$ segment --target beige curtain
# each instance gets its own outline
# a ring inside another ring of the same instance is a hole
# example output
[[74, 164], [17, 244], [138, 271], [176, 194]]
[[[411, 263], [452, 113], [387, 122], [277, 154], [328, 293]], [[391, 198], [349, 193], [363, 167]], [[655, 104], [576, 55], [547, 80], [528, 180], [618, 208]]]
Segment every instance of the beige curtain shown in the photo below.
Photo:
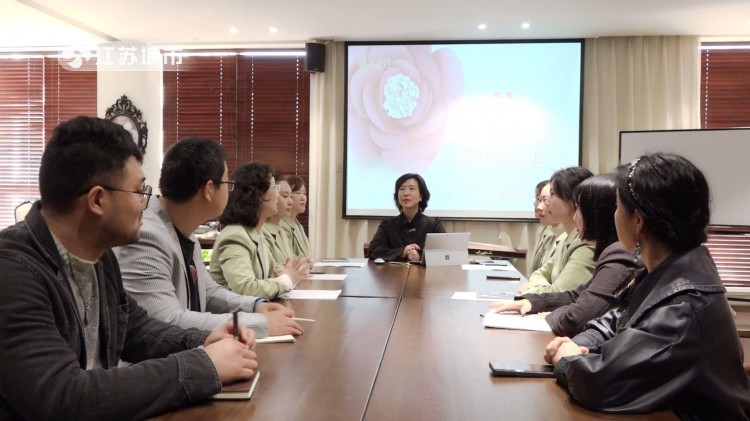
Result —
[[[583, 164], [596, 173], [609, 171], [617, 165], [619, 152], [619, 131], [625, 130], [687, 129], [699, 127], [699, 39], [695, 37], [614, 37], [586, 40], [584, 71]], [[311, 80], [310, 159], [310, 238], [315, 258], [338, 256], [362, 256], [362, 247], [376, 231], [379, 220], [342, 220], [343, 162], [343, 121], [345, 102], [344, 43], [329, 41], [326, 45], [326, 72], [313, 75]], [[518, 248], [528, 248], [533, 240], [535, 224], [519, 223], [461, 221], [446, 221], [446, 230], [454, 232], [471, 232], [472, 241], [497, 243]]]
[[584, 72], [583, 165], [597, 173], [610, 171], [618, 164], [620, 131], [686, 129], [700, 128], [699, 100], [700, 84], [700, 39], [694, 36], [656, 36], [652, 37], [610, 37], [586, 40]]

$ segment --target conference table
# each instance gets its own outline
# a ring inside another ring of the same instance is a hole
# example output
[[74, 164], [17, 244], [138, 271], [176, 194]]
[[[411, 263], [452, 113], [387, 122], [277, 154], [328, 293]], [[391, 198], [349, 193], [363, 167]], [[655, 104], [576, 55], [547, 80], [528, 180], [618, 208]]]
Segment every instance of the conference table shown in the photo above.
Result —
[[455, 291], [472, 291], [480, 293], [514, 292], [525, 279], [510, 265], [508, 272], [517, 274], [521, 281], [495, 281], [487, 279], [487, 271], [399, 264], [377, 265], [368, 261], [364, 267], [328, 267], [315, 269], [347, 275], [344, 281], [314, 280], [301, 282], [296, 289], [341, 289], [342, 293], [337, 300], [281, 300], [299, 316], [316, 320], [312, 322], [300, 322], [306, 332], [293, 343], [257, 344], [260, 378], [252, 399], [243, 401], [209, 400], [156, 417], [163, 420], [237, 419], [278, 420], [530, 420], [677, 419], [668, 411], [644, 415], [613, 415], [589, 411], [575, 404], [553, 379], [497, 378], [490, 375], [488, 362], [544, 364], [542, 353], [545, 345], [554, 337], [552, 333], [482, 328], [482, 314], [487, 311], [487, 302], [451, 299]]

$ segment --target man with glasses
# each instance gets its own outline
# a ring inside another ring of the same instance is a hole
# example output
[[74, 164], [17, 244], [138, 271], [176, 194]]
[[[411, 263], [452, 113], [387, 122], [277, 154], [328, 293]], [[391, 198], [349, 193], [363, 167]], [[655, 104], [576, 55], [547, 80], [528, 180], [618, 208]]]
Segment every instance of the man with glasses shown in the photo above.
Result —
[[204, 138], [193, 137], [179, 141], [169, 149], [164, 157], [159, 184], [161, 196], [152, 200], [143, 214], [142, 234], [139, 241], [116, 249], [126, 290], [152, 317], [186, 328], [212, 329], [225, 323], [235, 310], [240, 310], [240, 321], [255, 330], [259, 338], [269, 335], [302, 334], [302, 329], [293, 318], [294, 314], [291, 309], [261, 298], [236, 294], [214, 282], [202, 262], [199, 243], [192, 234], [203, 222], [217, 218], [223, 211], [234, 183], [229, 180], [224, 150], [217, 142]]
[[[256, 355], [250, 348], [254, 343], [254, 333], [243, 326], [239, 327], [239, 341], [233, 339], [232, 323], [222, 325], [212, 332], [181, 328], [153, 319], [124, 292], [117, 259], [109, 248], [139, 240], [141, 214], [150, 194], [141, 166], [142, 157], [127, 131], [112, 122], [91, 117], [78, 117], [58, 126], [43, 153], [39, 175], [41, 200], [35, 204], [23, 221], [0, 232], [0, 370], [0, 419], [142, 419], [215, 394], [222, 388], [220, 384], [250, 377], [257, 368]], [[117, 368], [120, 359], [136, 364]]]

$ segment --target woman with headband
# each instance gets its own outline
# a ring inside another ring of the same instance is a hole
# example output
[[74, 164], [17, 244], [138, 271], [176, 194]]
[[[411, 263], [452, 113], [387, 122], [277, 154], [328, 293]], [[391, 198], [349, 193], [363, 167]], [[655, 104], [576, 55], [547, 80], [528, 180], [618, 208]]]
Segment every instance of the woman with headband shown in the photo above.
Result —
[[575, 401], [590, 409], [611, 412], [650, 412], [669, 408], [681, 419], [747, 419], [750, 415], [750, 379], [743, 367], [743, 352], [723, 286], [708, 250], [703, 245], [709, 220], [709, 187], [703, 173], [685, 158], [667, 152], [641, 156], [619, 172], [615, 221], [619, 240], [646, 268], [615, 294], [620, 300], [620, 307], [590, 322], [587, 330], [571, 339], [566, 337], [555, 338], [545, 349], [545, 359], [555, 365], [555, 375], [559, 384], [567, 389]]

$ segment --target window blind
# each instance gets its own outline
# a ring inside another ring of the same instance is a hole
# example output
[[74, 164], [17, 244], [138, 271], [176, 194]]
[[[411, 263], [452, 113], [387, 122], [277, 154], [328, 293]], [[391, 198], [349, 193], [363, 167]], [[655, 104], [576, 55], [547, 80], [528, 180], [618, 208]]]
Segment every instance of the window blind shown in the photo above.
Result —
[[13, 224], [15, 207], [24, 201], [37, 199], [39, 195], [38, 184], [38, 172], [45, 143], [51, 135], [52, 131], [59, 123], [77, 115], [96, 115], [96, 72], [69, 71], [60, 67], [55, 59], [40, 55], [21, 58], [0, 58], [0, 151], [0, 228]]

